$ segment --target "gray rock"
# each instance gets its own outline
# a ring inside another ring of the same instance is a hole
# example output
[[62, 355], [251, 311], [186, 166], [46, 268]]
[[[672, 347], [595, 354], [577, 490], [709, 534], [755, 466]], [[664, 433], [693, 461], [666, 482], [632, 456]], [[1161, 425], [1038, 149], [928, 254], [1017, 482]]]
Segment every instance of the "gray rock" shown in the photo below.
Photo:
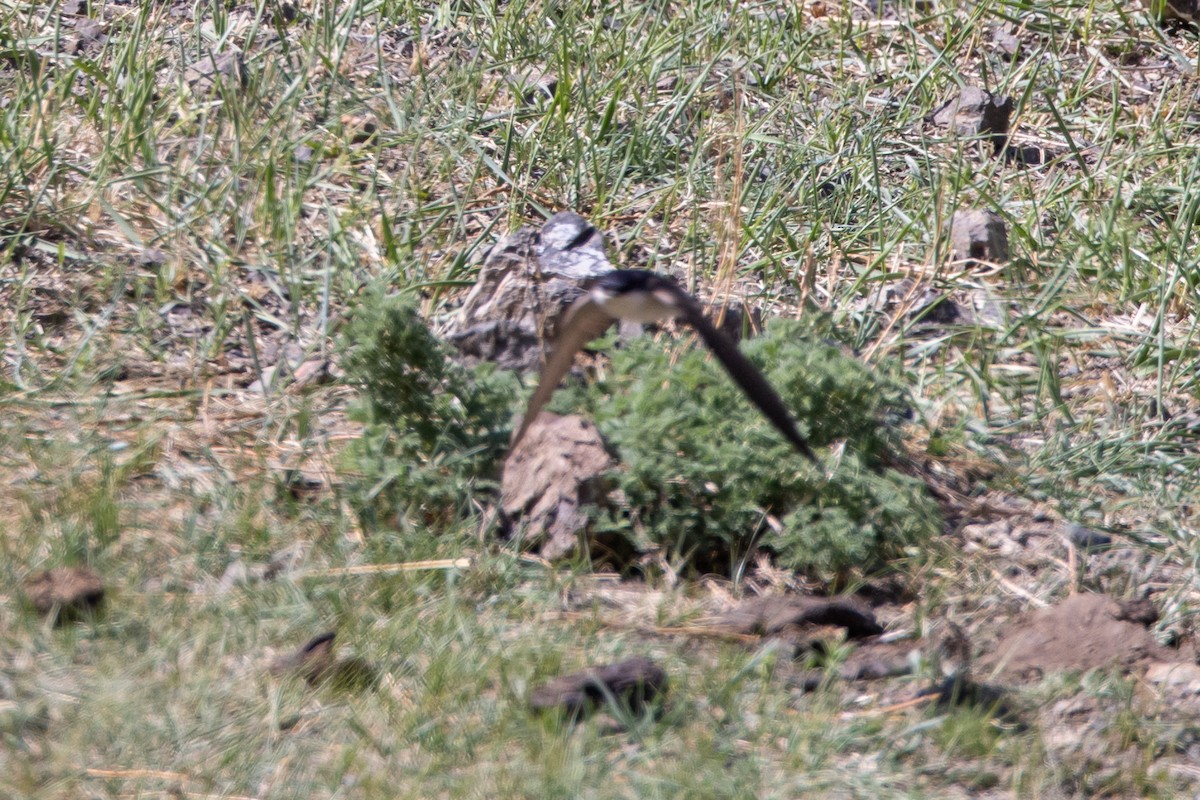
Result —
[[1112, 545], [1112, 537], [1077, 524], [1068, 525], [1067, 532], [1070, 542], [1077, 547], [1089, 550], [1106, 548]]
[[1022, 43], [1019, 37], [1003, 28], [998, 28], [993, 31], [992, 42], [994, 49], [999, 52], [1002, 56], [1008, 60], [1015, 59], [1020, 53]]
[[216, 90], [220, 84], [231, 88], [244, 89], [248, 82], [248, 71], [241, 50], [230, 50], [222, 53], [206, 56], [188, 67], [184, 75], [185, 80], [198, 94], [208, 94]]
[[66, 50], [75, 55], [80, 55], [91, 49], [99, 50], [107, 41], [108, 37], [104, 32], [104, 28], [101, 23], [91, 18], [84, 17], [77, 20], [74, 27], [76, 33], [66, 41]]
[[976, 209], [955, 212], [951, 220], [950, 233], [953, 260], [965, 262], [967, 266], [977, 266], [979, 262], [1002, 263], [1008, 260], [1009, 256], [1006, 226], [1001, 216], [992, 210]]
[[980, 136], [991, 138], [997, 152], [1001, 151], [1007, 138], [1013, 106], [1011, 98], [1004, 96], [996, 96], [977, 87], [965, 87], [959, 95], [946, 102], [931, 115], [933, 123], [965, 137]]

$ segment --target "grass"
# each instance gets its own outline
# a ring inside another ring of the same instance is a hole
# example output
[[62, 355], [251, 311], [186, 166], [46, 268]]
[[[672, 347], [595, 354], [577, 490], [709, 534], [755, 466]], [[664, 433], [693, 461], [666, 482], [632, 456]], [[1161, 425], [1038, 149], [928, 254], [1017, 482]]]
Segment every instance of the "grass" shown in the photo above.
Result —
[[[569, 797], [751, 797], [1177, 796], [1186, 781], [1175, 720], [1131, 700], [1096, 707], [1097, 750], [1064, 749], [1055, 724], [1031, 711], [1026, 730], [1000, 730], [967, 712], [879, 711], [924, 683], [922, 677], [796, 694], [778, 656], [714, 642], [643, 636], [608, 624], [600, 600], [583, 600], [584, 623], [558, 618], [565, 597], [593, 585], [583, 568], [545, 570], [478, 541], [470, 519], [434, 538], [419, 526], [364, 528], [348, 502], [342, 453], [361, 428], [346, 418], [348, 387], [247, 389], [277, 362], [325, 358], [362, 298], [384, 286], [407, 294], [430, 317], [447, 314], [489, 245], [515, 227], [572, 207], [609, 234], [613, 262], [675, 273], [706, 298], [736, 297], [786, 317], [821, 311], [868, 361], [900, 360], [917, 408], [912, 455], [982, 496], [1028, 496], [1047, 513], [1117, 534], [1127, 560], [1029, 569], [998, 556], [936, 545], [903, 563], [918, 594], [911, 620], [956, 615], [986, 644], [991, 625], [1037, 598], [1053, 602], [1072, 586], [1136, 595], [1152, 587], [1169, 630], [1190, 631], [1195, 610], [1197, 328], [1195, 30], [1162, 30], [1126, 4], [1098, 2], [897, 3], [875, 17], [865, 4], [420, 3], [403, 0], [326, 4], [231, 4], [92, 3], [107, 40], [78, 46], [62, 5], [0, 5], [0, 314], [5, 332], [0, 394], [0, 577], [0, 795], [28, 798], [136, 796]], [[611, 734], [600, 719], [572, 729], [528, 714], [522, 699], [535, 682], [589, 664], [643, 652], [663, 661], [674, 686], [663, 716]], [[1013, 96], [1015, 144], [1045, 148], [1047, 164], [1025, 168], [927, 124], [923, 118], [965, 84]], [[50, 630], [19, 603], [19, 581], [36, 570], [75, 562], [95, 566], [111, 590], [109, 614], [92, 622]], [[343, 651], [371, 661], [385, 677], [376, 692], [340, 694], [267, 677], [268, 658], [334, 626]], [[947, 263], [946, 222], [957, 208], [991, 207], [1006, 219], [1014, 259], [990, 273]], [[995, 302], [1008, 314], [933, 326], [863, 299], [906, 276], [964, 306]], [[650, 607], [663, 623], [694, 614], [711, 584], [649, 585]], [[1030, 710], [1073, 696], [1132, 697], [1132, 682], [1113, 678], [1026, 690]], [[331, 578], [323, 569], [474, 555], [470, 569]], [[193, 82], [187, 66], [235, 48], [243, 51], [247, 81]], [[275, 581], [221, 584], [235, 561], [255, 572], [275, 558], [295, 565]], [[323, 479], [325, 492], [298, 500], [286, 488], [296, 470]], [[989, 43], [998, 25], [1019, 34], [1023, 51], [1009, 59]], [[526, 96], [525, 86], [545, 73], [558, 78], [552, 96]]]

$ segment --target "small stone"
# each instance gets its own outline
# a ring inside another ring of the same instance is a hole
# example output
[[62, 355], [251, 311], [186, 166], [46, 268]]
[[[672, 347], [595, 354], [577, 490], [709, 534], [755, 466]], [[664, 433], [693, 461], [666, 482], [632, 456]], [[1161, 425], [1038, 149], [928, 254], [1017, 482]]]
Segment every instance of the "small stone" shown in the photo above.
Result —
[[992, 42], [996, 50], [1004, 57], [1008, 60], [1012, 60], [1019, 55], [1022, 43], [1019, 37], [1001, 28], [994, 29], [992, 37]]
[[997, 151], [1001, 150], [1008, 134], [1009, 122], [1013, 108], [1012, 99], [1006, 96], [996, 96], [977, 87], [970, 86], [963, 89], [959, 95], [946, 102], [931, 115], [932, 121], [941, 127], [949, 129], [961, 136], [984, 136], [992, 139]]
[[1073, 545], [1086, 550], [1103, 549], [1112, 545], [1112, 537], [1077, 524], [1069, 524], [1067, 530], [1068, 538]]
[[104, 32], [104, 26], [99, 22], [91, 18], [83, 17], [76, 21], [74, 28], [75, 34], [68, 42], [67, 50], [75, 55], [79, 55], [90, 49], [102, 47], [108, 40], [108, 36]]
[[951, 222], [950, 234], [953, 261], [963, 262], [969, 267], [977, 266], [982, 262], [998, 264], [1008, 261], [1009, 256], [1007, 234], [1003, 218], [994, 211], [981, 209], [954, 212]]
[[89, 12], [89, 5], [88, 0], [65, 0], [60, 6], [60, 14], [64, 16], [87, 17]]
[[85, 613], [97, 610], [103, 601], [105, 591], [100, 577], [92, 570], [86, 567], [66, 567], [43, 571], [27, 579], [24, 583], [25, 592], [34, 609], [42, 616], [51, 617], [56, 624], [77, 619]]
[[1200, 665], [1184, 662], [1155, 662], [1148, 666], [1145, 676], [1147, 682], [1165, 688], [1170, 688], [1191, 695], [1200, 695]]
[[187, 68], [184, 75], [185, 81], [199, 93], [210, 93], [216, 90], [217, 86], [223, 84], [229, 87], [244, 89], [248, 82], [248, 72], [242, 52], [238, 50], [231, 50], [218, 54], [206, 56]]

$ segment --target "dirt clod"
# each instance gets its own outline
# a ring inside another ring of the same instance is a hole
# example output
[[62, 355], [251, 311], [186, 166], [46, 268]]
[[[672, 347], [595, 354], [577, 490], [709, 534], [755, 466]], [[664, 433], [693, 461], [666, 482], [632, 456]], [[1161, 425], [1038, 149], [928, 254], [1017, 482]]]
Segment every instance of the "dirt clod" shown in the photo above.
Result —
[[529, 703], [535, 711], [562, 709], [569, 717], [578, 717], [586, 714], [602, 703], [619, 702], [634, 711], [641, 711], [655, 698], [666, 693], [668, 681], [665, 671], [648, 657], [636, 657], [618, 663], [588, 669], [555, 679], [533, 690], [529, 697]]
[[525, 439], [506, 461], [502, 478], [501, 507], [504, 514], [515, 522], [507, 533], [540, 544], [541, 556], [551, 559], [560, 558], [574, 551], [587, 528], [588, 519], [582, 507], [599, 499], [603, 492], [601, 478], [615, 463], [595, 427], [578, 416], [561, 416], [543, 413], [530, 429]]
[[1008, 679], [1019, 681], [1036, 680], [1052, 672], [1116, 668], [1126, 672], [1148, 661], [1177, 661], [1177, 653], [1158, 644], [1146, 626], [1147, 612], [1140, 602], [1135, 606], [1118, 602], [1102, 594], [1077, 594], [1054, 606], [1036, 611], [1014, 625], [1002, 638], [993, 651], [979, 658], [982, 674], [991, 669]]
[[85, 612], [96, 610], [103, 601], [105, 590], [100, 577], [88, 567], [65, 567], [42, 571], [24, 581], [26, 595], [36, 611], [41, 615], [52, 617], [57, 624], [75, 619]]

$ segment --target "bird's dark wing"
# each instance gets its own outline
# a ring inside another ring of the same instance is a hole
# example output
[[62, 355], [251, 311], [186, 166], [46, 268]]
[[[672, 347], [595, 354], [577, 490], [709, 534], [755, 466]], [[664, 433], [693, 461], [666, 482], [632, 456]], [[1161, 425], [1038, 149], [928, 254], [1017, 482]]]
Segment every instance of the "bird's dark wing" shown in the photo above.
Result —
[[674, 283], [664, 281], [655, 290], [663, 302], [669, 302], [679, 310], [679, 316], [695, 329], [703, 341], [721, 363], [734, 381], [767, 418], [802, 455], [814, 463], [820, 464], [804, 437], [798, 432], [793, 418], [776, 391], [759, 369], [745, 357], [734, 342], [711, 323], [693, 298]]
[[549, 401], [564, 375], [570, 370], [576, 355], [587, 343], [603, 334], [616, 321], [595, 303], [590, 294], [585, 294], [573, 303], [564, 316], [553, 351], [541, 373], [538, 386], [531, 397], [520, 426], [510, 443], [510, 452], [514, 451], [540, 412]]

